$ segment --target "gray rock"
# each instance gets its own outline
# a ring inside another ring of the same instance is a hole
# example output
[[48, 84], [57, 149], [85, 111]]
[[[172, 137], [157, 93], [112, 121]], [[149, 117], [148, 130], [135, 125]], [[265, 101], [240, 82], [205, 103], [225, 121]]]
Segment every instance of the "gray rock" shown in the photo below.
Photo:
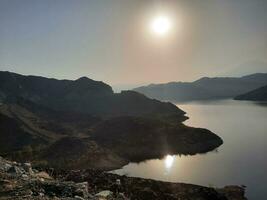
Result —
[[88, 182], [83, 182], [81, 183], [77, 183], [75, 186], [75, 192], [74, 190], [75, 195], [80, 196], [86, 198], [89, 196], [88, 187]]
[[74, 198], [76, 200], [85, 200], [85, 199], [81, 197], [76, 195]]
[[114, 193], [108, 190], [103, 190], [105, 191], [102, 191], [96, 194], [95, 197], [99, 198], [110, 199], [112, 198], [113, 194]]
[[40, 194], [38, 195], [43, 197], [45, 194], [43, 193], [38, 193]]
[[8, 163], [5, 163], [0, 161], [0, 171], [6, 172], [13, 166]]
[[16, 166], [13, 166], [6, 172], [11, 174], [14, 175], [22, 175], [25, 171], [24, 172], [23, 168], [20, 168]]
[[32, 168], [31, 163], [24, 163], [23, 166], [23, 168], [27, 173], [32, 174], [33, 174], [33, 172]]
[[21, 177], [23, 180], [29, 180], [29, 176], [26, 174], [22, 174]]

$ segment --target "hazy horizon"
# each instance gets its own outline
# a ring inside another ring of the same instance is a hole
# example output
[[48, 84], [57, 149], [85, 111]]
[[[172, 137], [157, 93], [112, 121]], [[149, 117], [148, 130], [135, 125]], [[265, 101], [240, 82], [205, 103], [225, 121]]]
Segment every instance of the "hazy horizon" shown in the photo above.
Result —
[[[95, 80], [103, 81], [113, 86], [119, 85], [130, 86], [135, 86], [152, 83], [162, 83], [174, 81], [192, 81], [204, 76], [239, 76], [259, 72], [267, 72], [267, 17], [266, 13], [267, 1], [261, 0], [238, 0], [234, 1], [226, 0], [207, 0], [203, 1], [187, 0], [152, 0], [144, 1], [140, 0], [132, 1], [128, 0], [98, 1], [68, 0], [48, 1], [32, 0], [1, 0], [0, 5], [0, 69], [28, 75], [36, 75], [62, 79], [76, 79], [82, 76], [86, 76]], [[149, 32], [149, 23], [159, 12], [170, 17], [172, 24], [172, 30], [164, 37], [159, 37]]]

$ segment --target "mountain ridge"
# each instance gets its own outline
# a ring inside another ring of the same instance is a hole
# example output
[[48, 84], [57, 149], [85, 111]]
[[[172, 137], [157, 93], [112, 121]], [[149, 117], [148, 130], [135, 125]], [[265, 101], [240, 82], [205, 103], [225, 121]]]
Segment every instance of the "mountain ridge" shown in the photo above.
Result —
[[[179, 115], [184, 112], [174, 106], [167, 103], [162, 103], [158, 101], [149, 99], [133, 91], [126, 91], [119, 93], [114, 93], [111, 87], [101, 81], [95, 81], [86, 77], [82, 77], [75, 80], [65, 80], [49, 79], [44, 77], [34, 76], [25, 76], [14, 73], [6, 72], [0, 72], [0, 101], [4, 102], [16, 98], [22, 98], [43, 106], [57, 110], [64, 110], [81, 112], [93, 115], [119, 115], [123, 114], [128, 115], [138, 114], [138, 112], [143, 114], [146, 110], [148, 115], [157, 111], [159, 113], [166, 109], [171, 110]], [[148, 102], [150, 110], [142, 108], [138, 104], [138, 102]], [[131, 98], [135, 98], [135, 101], [130, 101]]]
[[267, 85], [262, 87], [261, 87], [244, 94], [238, 96], [233, 99], [237, 100], [241, 100], [258, 101], [267, 101]]
[[241, 94], [257, 88], [266, 84], [267, 84], [267, 73], [257, 73], [239, 77], [214, 77], [212, 78], [208, 77], [204, 77], [196, 80], [192, 82], [172, 82], [160, 84], [151, 84], [147, 86], [138, 87], [132, 90], [142, 93], [151, 98], [162, 100], [166, 100], [174, 102], [186, 101], [215, 99], [232, 98]]

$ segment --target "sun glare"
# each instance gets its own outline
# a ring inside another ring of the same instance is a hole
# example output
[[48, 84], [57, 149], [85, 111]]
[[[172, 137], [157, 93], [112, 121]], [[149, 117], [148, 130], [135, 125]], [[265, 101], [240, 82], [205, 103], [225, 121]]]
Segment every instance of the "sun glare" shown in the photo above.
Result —
[[164, 36], [165, 35], [170, 31], [171, 27], [171, 23], [170, 19], [166, 16], [160, 15], [162, 16], [158, 16], [153, 19], [151, 24], [151, 28], [154, 33], [160, 36]]
[[168, 155], [165, 157], [164, 163], [165, 161], [165, 166], [168, 170], [169, 169], [172, 167], [174, 160], [174, 156]]

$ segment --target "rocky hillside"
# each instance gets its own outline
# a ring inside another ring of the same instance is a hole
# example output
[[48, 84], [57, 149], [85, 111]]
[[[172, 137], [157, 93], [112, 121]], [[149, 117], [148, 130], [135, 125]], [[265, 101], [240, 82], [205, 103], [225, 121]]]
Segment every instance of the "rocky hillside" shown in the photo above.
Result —
[[135, 117], [137, 116], [123, 116], [104, 119], [85, 114], [54, 111], [40, 107], [34, 106], [24, 102], [15, 104], [3, 104], [0, 108], [1, 117], [0, 147], [1, 153], [9, 157], [22, 161], [26, 159], [30, 160], [39, 165], [49, 165], [60, 168], [78, 168], [113, 169], [119, 168], [131, 161], [139, 161], [151, 158], [158, 158], [168, 154], [192, 154], [210, 151], [222, 144], [222, 140], [218, 136], [207, 130], [187, 127], [173, 118], [167, 117], [161, 118], [157, 116]]
[[151, 158], [158, 158], [168, 154], [192, 154], [210, 151], [216, 148], [222, 144], [222, 139], [207, 130], [188, 127], [181, 123], [186, 119], [183, 111], [172, 104], [150, 99], [136, 92], [127, 91], [117, 94], [113, 92], [110, 86], [84, 77], [75, 81], [50, 79], [32, 76], [24, 76], [7, 72], [0, 72], [0, 92], [1, 96], [0, 115], [0, 154], [19, 161], [29, 160], [40, 166], [50, 166], [68, 169], [79, 169], [90, 168], [106, 170], [119, 168], [132, 161], [139, 161]]
[[257, 89], [244, 94], [240, 95], [236, 97], [235, 96], [235, 100], [241, 100], [258, 101], [267, 101], [267, 85], [262, 87], [261, 87]]
[[169, 200], [188, 200], [247, 200], [244, 196], [245, 191], [243, 187], [235, 186], [227, 186], [221, 189], [204, 187], [195, 185], [179, 183], [170, 183], [145, 179], [125, 177], [98, 171], [90, 170], [62, 171], [57, 171], [51, 168], [46, 171], [38, 170], [32, 168], [30, 163], [19, 163], [6, 160], [0, 157], [0, 200], [48, 200], [52, 199], [63, 200], [152, 200], [160, 200], [164, 199]]
[[151, 98], [162, 100], [167, 100], [175, 102], [187, 101], [200, 100], [221, 99], [226, 98], [233, 98], [239, 95], [250, 91], [263, 86], [267, 84], [267, 73], [259, 73], [257, 74], [253, 74], [246, 76], [233, 78], [231, 77], [219, 77], [211, 78], [205, 77], [200, 79], [193, 82], [172, 82], [164, 84], [153, 84], [146, 86], [136, 88], [133, 90], [144, 94]]
[[136, 92], [130, 91], [125, 91], [121, 93], [115, 94], [110, 86], [102, 82], [92, 80], [86, 77], [80, 78], [74, 81], [70, 80], [59, 80], [33, 76], [25, 76], [8, 72], [0, 72], [0, 101], [5, 103], [9, 102], [16, 103], [17, 101], [22, 99], [44, 107], [58, 111], [63, 111], [84, 113], [96, 116], [100, 116], [104, 117], [126, 115], [163, 114], [176, 114], [181, 116], [185, 113], [170, 103], [165, 103], [150, 99]]

